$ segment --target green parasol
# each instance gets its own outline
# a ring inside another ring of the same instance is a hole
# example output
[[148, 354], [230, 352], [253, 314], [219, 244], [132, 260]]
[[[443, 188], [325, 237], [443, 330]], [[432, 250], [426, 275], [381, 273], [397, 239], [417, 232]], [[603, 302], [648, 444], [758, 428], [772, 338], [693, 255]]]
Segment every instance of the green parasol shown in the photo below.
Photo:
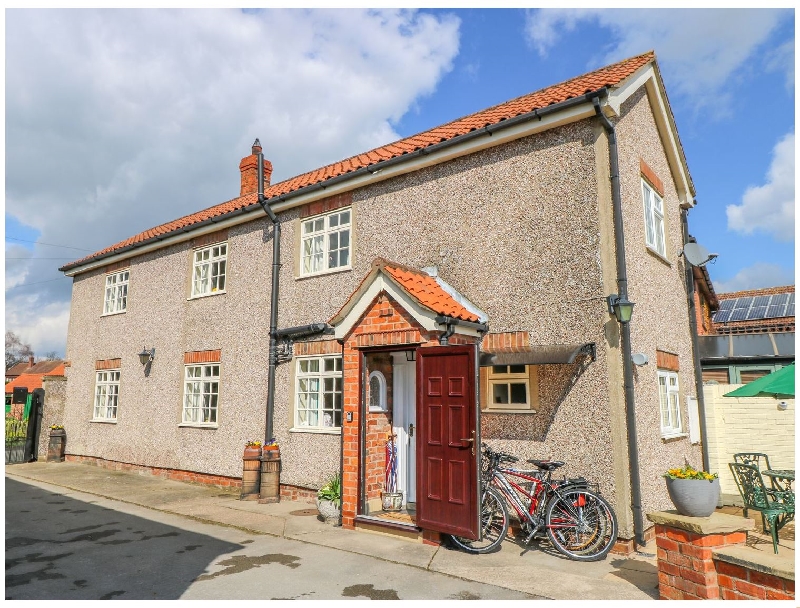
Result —
[[726, 397], [742, 397], [773, 396], [777, 398], [794, 398], [795, 394], [795, 364], [793, 363], [770, 374], [753, 381], [735, 390], [724, 395]]

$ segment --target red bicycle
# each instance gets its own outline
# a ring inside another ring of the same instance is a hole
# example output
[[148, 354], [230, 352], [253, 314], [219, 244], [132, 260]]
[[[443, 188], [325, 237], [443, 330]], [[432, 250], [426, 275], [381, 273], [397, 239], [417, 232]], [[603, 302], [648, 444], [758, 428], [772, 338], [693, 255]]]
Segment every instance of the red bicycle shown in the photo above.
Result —
[[452, 535], [454, 543], [466, 551], [474, 553], [487, 553], [496, 549], [505, 538], [509, 525], [509, 516], [506, 504], [510, 504], [519, 520], [526, 544], [535, 538], [547, 538], [558, 551], [571, 559], [582, 561], [595, 561], [604, 558], [616, 542], [618, 530], [616, 516], [607, 501], [584, 478], [552, 481], [552, 472], [562, 466], [564, 462], [532, 460], [527, 461], [536, 466], [536, 470], [524, 470], [501, 465], [519, 462], [517, 457], [493, 451], [483, 443], [481, 479], [481, 525], [479, 539], [474, 540]]

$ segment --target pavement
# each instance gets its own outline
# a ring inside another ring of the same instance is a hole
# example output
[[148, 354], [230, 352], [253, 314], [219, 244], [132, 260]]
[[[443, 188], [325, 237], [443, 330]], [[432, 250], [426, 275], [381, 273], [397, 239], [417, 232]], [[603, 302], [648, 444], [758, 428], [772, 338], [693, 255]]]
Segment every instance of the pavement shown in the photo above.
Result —
[[271, 505], [239, 500], [239, 492], [205, 485], [173, 481], [145, 473], [109, 470], [91, 465], [68, 462], [34, 462], [6, 466], [6, 477], [69, 496], [71, 492], [96, 496], [188, 518], [204, 523], [230, 527], [256, 534], [267, 535], [404, 565], [424, 571], [448, 575], [462, 580], [488, 584], [546, 599], [565, 600], [652, 600], [658, 598], [658, 581], [654, 541], [632, 556], [609, 555], [603, 561], [586, 563], [575, 562], [553, 552], [546, 543], [524, 546], [507, 539], [498, 552], [484, 555], [473, 555], [445, 546], [434, 546], [389, 535], [361, 530], [348, 530], [319, 521], [315, 504], [282, 500]]

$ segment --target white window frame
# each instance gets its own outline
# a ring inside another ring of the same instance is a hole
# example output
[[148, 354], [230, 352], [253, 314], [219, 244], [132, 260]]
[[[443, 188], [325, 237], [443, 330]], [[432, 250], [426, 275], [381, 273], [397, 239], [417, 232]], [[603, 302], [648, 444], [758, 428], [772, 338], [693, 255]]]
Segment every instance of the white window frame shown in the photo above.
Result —
[[220, 366], [219, 362], [191, 364], [185, 364], [182, 415], [182, 424], [189, 426], [218, 427]]
[[[350, 269], [352, 262], [352, 207], [346, 207], [330, 212], [313, 216], [300, 222], [300, 256], [299, 260], [300, 276], [308, 276]], [[338, 255], [334, 265], [331, 265], [332, 242], [335, 235], [337, 243], [336, 252], [346, 251], [346, 263], [342, 263], [341, 255]], [[347, 245], [343, 248], [340, 241], [346, 233]], [[319, 265], [314, 262], [314, 256], [320, 259]]]
[[[369, 412], [385, 412], [388, 410], [387, 405], [387, 382], [385, 377], [382, 372], [376, 370], [370, 373], [368, 385], [369, 407]], [[378, 392], [377, 399], [373, 399], [373, 393], [372, 388], [374, 379], [377, 383]]]
[[129, 281], [129, 269], [125, 269], [117, 272], [106, 274], [105, 281], [103, 315], [112, 315], [126, 312]]
[[[338, 355], [333, 356], [323, 355], [311, 357], [300, 357], [296, 359], [294, 395], [295, 393], [294, 422], [294, 430], [340, 432], [343, 413], [343, 386], [342, 357]], [[338, 409], [340, 425], [336, 425], [336, 413]], [[330, 396], [330, 400], [326, 400], [326, 396]]]
[[195, 298], [221, 294], [226, 292], [227, 280], [227, 264], [228, 242], [220, 242], [193, 250], [192, 258], [191, 297]]
[[95, 394], [92, 421], [109, 422], [116, 422], [119, 402], [119, 390], [121, 370], [117, 368], [118, 369], [96, 370]]
[[664, 221], [664, 213], [663, 200], [654, 189], [646, 180], [641, 179], [644, 208], [645, 234], [647, 247], [662, 257], [666, 258], [666, 247]]
[[[487, 383], [487, 410], [492, 411], [517, 412], [532, 411], [532, 401], [530, 377], [530, 370], [528, 366], [522, 366], [525, 372], [511, 372], [511, 367], [516, 367], [518, 366], [503, 365], [501, 366], [491, 366], [488, 368]], [[524, 384], [526, 395], [526, 403], [511, 403], [511, 384]], [[494, 402], [494, 387], [497, 385], [506, 385], [509, 398], [509, 403], [498, 404]], [[506, 372], [502, 373], [495, 370], [499, 367], [506, 367]]]
[[679, 388], [679, 380], [677, 372], [662, 370], [658, 370], [657, 374], [658, 380], [659, 409], [661, 433], [663, 438], [675, 437], [683, 435]]

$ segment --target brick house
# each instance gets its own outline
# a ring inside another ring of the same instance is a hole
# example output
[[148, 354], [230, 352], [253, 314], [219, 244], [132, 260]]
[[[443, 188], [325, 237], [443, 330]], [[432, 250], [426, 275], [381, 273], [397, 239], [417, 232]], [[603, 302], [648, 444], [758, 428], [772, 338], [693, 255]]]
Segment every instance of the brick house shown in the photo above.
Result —
[[[241, 452], [246, 441], [274, 434], [282, 450], [281, 495], [309, 498], [331, 473], [343, 472], [343, 525], [350, 528], [380, 528], [435, 543], [441, 533], [463, 533], [477, 524], [476, 447], [481, 441], [521, 457], [566, 460], [565, 475], [591, 477], [615, 507], [623, 542], [646, 536], [641, 513], [670, 507], [661, 475], [668, 465], [700, 461], [700, 448], [688, 441], [687, 399], [697, 393], [685, 262], [679, 255], [686, 238], [686, 213], [694, 204], [694, 190], [654, 54], [649, 52], [273, 185], [258, 142], [240, 164], [240, 196], [146, 231], [61, 268], [74, 281], [67, 353], [70, 363], [64, 421], [68, 436], [68, 458], [234, 485], [242, 474]], [[388, 438], [397, 446], [396, 477], [405, 510], [399, 515], [381, 511]], [[631, 322], [620, 324], [610, 312], [608, 296], [625, 295], [637, 305]], [[645, 354], [651, 364], [633, 368], [630, 353]], [[138, 358], [143, 346], [154, 355], [144, 368]]]

